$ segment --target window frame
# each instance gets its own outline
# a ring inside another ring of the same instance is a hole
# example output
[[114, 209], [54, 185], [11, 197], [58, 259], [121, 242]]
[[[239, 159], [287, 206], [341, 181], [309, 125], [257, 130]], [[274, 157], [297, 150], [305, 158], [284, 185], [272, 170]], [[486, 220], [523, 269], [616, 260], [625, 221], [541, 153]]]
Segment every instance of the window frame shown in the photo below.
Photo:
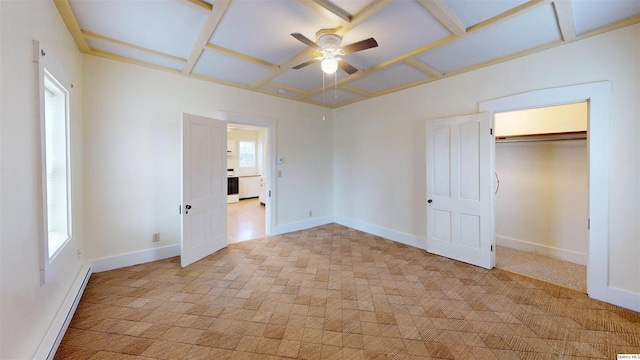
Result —
[[[33, 40], [33, 59], [35, 71], [35, 113], [39, 123], [40, 131], [41, 193], [42, 205], [40, 225], [41, 239], [39, 248], [40, 260], [41, 285], [45, 284], [47, 278], [52, 277], [55, 269], [60, 267], [65, 262], [57, 259], [64, 257], [59, 255], [68, 248], [73, 238], [72, 181], [71, 130], [71, 91], [73, 87], [66, 72], [54, 56], [46, 51], [39, 41]], [[49, 217], [47, 188], [48, 184], [47, 165], [47, 144], [45, 92], [47, 91], [45, 83], [45, 79], [54, 85], [56, 89], [64, 95], [63, 105], [64, 109], [64, 155], [66, 184], [64, 185], [66, 202], [66, 234], [62, 234], [59, 246], [50, 253], [49, 248], [51, 235], [49, 231]]]
[[[238, 167], [242, 169], [251, 169], [256, 168], [257, 164], [256, 158], [257, 156], [256, 152], [257, 142], [255, 139], [238, 139]], [[243, 142], [252, 144], [252, 165], [250, 166], [243, 166], [242, 163], [242, 144]]]

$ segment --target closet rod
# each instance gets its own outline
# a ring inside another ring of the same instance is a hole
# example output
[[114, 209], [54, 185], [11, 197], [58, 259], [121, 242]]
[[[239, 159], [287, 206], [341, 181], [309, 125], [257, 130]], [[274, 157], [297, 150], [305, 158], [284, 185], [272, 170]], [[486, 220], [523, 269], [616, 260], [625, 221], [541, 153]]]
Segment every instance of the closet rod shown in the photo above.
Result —
[[581, 140], [585, 140], [588, 138], [586, 137], [581, 137], [577, 138], [568, 138], [546, 139], [496, 139], [496, 143], [509, 143], [528, 142], [539, 142], [560, 141], [564, 141]]

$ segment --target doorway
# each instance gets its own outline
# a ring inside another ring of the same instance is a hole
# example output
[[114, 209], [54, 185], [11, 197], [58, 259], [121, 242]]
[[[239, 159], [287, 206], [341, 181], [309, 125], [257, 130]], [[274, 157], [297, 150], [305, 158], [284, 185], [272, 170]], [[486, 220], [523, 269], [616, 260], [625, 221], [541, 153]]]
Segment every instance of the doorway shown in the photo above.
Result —
[[[251, 226], [256, 230], [250, 230], [241, 241], [247, 240], [250, 238], [256, 238], [274, 235], [276, 216], [277, 202], [277, 198], [275, 189], [276, 185], [275, 177], [276, 173], [276, 120], [255, 115], [240, 113], [221, 111], [216, 112], [216, 118], [226, 121], [228, 126], [259, 131], [263, 133], [263, 137], [259, 137], [257, 147], [255, 151], [257, 165], [260, 169], [261, 177], [257, 180], [261, 181], [258, 199], [251, 199], [238, 205], [250, 205], [250, 209], [260, 211], [259, 215], [252, 215], [259, 219], [255, 222], [250, 222]], [[244, 214], [243, 210], [240, 207], [234, 214]], [[240, 171], [236, 174], [234, 169], [236, 175], [248, 174], [250, 173]], [[264, 225], [256, 223], [261, 219], [264, 219]], [[228, 222], [228, 227], [234, 226]], [[229, 242], [238, 242], [230, 239]], [[264, 217], [260, 216], [263, 212]], [[239, 190], [242, 191], [241, 185]], [[260, 203], [264, 203], [263, 207]]]
[[[575, 85], [531, 91], [492, 100], [484, 101], [479, 104], [479, 110], [488, 112], [493, 119], [494, 113], [588, 101], [588, 136], [589, 162], [588, 199], [589, 248], [587, 263], [587, 294], [592, 298], [621, 306], [627, 300], [619, 291], [609, 285], [609, 202], [609, 127], [611, 83], [606, 81]], [[492, 162], [491, 169], [495, 168]]]
[[266, 233], [265, 225], [266, 221], [266, 176], [268, 165], [268, 158], [266, 154], [268, 129], [264, 127], [233, 123], [227, 123], [227, 171], [230, 178], [236, 178], [239, 185], [237, 195], [229, 196], [227, 207], [227, 236], [229, 244], [249, 240], [265, 237]]
[[586, 270], [588, 247], [588, 188], [589, 166], [587, 141], [588, 103], [584, 101], [577, 103], [499, 113], [494, 114], [495, 154], [495, 221], [496, 267], [586, 292]]

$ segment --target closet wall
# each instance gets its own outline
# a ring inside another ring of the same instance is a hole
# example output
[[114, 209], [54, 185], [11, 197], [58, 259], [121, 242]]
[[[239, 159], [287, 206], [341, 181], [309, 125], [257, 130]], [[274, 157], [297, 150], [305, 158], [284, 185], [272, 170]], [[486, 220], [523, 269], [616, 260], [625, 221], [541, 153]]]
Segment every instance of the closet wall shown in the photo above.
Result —
[[[497, 245], [540, 254], [580, 264], [586, 264], [588, 247], [587, 214], [588, 189], [587, 184], [589, 166], [587, 140], [557, 140], [552, 136], [545, 140], [504, 142], [497, 141], [495, 155], [497, 176], [499, 180], [499, 188], [495, 197], [496, 225], [496, 241]], [[497, 136], [583, 131], [587, 129], [587, 103], [569, 105], [501, 114], [497, 114], [495, 126]]]

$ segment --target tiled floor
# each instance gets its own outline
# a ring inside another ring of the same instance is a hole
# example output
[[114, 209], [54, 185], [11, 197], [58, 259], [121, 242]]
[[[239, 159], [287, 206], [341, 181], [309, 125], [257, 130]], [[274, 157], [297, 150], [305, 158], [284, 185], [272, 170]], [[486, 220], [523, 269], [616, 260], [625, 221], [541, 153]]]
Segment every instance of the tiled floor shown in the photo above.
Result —
[[236, 243], [183, 269], [176, 258], [93, 274], [75, 315], [56, 355], [56, 359], [269, 359], [282, 358], [315, 359], [614, 359], [618, 353], [640, 354], [640, 314], [587, 298], [586, 294], [498, 269], [488, 270], [429, 254], [423, 251], [338, 225], [331, 224], [289, 234]]
[[228, 220], [227, 225], [228, 243], [234, 243], [247, 240], [260, 238], [266, 236], [265, 231], [265, 206], [260, 204], [258, 198], [240, 200], [240, 202], [227, 204], [227, 208]]
[[581, 291], [586, 292], [586, 266], [572, 263], [540, 255], [498, 246], [496, 248], [496, 267], [505, 270], [547, 281]]

